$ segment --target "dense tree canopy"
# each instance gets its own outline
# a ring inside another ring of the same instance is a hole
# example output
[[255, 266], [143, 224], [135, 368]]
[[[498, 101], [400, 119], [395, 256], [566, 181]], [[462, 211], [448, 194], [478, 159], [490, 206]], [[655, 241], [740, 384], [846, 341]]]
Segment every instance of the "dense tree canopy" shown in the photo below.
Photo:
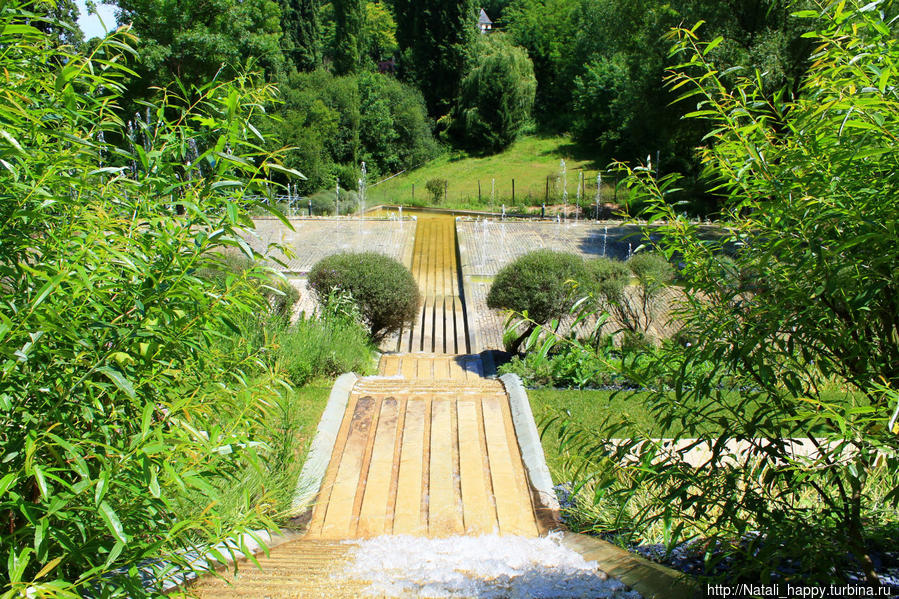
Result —
[[361, 68], [365, 49], [365, 26], [366, 12], [364, 0], [332, 0], [335, 18], [335, 43], [334, 68], [338, 74], [345, 74], [355, 72]]
[[355, 189], [359, 175], [358, 165], [365, 160], [371, 177], [418, 165], [436, 154], [437, 147], [432, 135], [423, 100], [417, 90], [388, 76], [370, 72], [337, 77], [321, 69], [311, 73], [291, 75], [282, 91], [284, 103], [278, 114], [280, 120], [270, 122], [267, 127], [275, 137], [294, 149], [288, 154], [287, 163], [295, 167], [302, 165], [307, 180], [299, 182], [301, 192], [308, 193], [331, 187], [338, 180], [343, 188]]
[[460, 83], [470, 65], [473, 44], [476, 38], [477, 13], [473, 0], [426, 0], [422, 1], [396, 0], [397, 38], [402, 55], [402, 71], [405, 79], [418, 85], [424, 95], [430, 114], [436, 118], [447, 114], [458, 94]]
[[41, 0], [32, 9], [43, 17], [39, 20], [33, 21], [35, 27], [48, 35], [48, 39], [55, 40], [62, 44], [75, 45], [83, 42], [83, 34], [78, 25], [77, 21], [79, 13], [75, 0], [56, 0], [52, 2]]
[[271, 79], [283, 73], [285, 64], [281, 46], [281, 12], [278, 3], [273, 0], [205, 0], [201, 2], [170, 2], [166, 0], [115, 0], [119, 10], [117, 17], [119, 23], [130, 23], [140, 38], [140, 61], [137, 69], [141, 78], [133, 83], [131, 93], [146, 96], [149, 92], [139, 92], [155, 85], [165, 85], [177, 76], [186, 86], [210, 80], [224, 67], [232, 70], [249, 61], [254, 61]]
[[284, 55], [298, 71], [307, 71], [314, 70], [321, 62], [321, 35], [319, 19], [319, 2], [315, 0], [280, 0], [281, 14], [281, 27], [283, 31], [282, 44]]
[[477, 55], [474, 65], [461, 82], [460, 96], [450, 126], [454, 135], [466, 146], [477, 151], [497, 151], [508, 146], [530, 118], [536, 89], [533, 66], [524, 49], [509, 43], [502, 34], [495, 34], [477, 44]]
[[517, 43], [529, 49], [538, 83], [535, 111], [540, 124], [553, 130], [569, 130], [581, 141], [594, 146], [607, 159], [633, 160], [660, 151], [668, 171], [696, 168], [691, 152], [705, 131], [703, 124], [680, 119], [693, 108], [686, 103], [676, 103], [677, 96], [663, 85], [670, 43], [663, 38], [672, 27], [703, 21], [702, 32], [711, 38], [721, 34], [725, 40], [709, 53], [722, 72], [731, 67], [758, 69], [769, 92], [784, 87], [795, 89], [804, 70], [810, 46], [801, 36], [799, 20], [789, 15], [796, 9], [794, 3], [771, 0], [722, 2], [710, 0], [678, 0], [666, 4], [652, 0], [514, 0], [504, 13], [507, 31]]

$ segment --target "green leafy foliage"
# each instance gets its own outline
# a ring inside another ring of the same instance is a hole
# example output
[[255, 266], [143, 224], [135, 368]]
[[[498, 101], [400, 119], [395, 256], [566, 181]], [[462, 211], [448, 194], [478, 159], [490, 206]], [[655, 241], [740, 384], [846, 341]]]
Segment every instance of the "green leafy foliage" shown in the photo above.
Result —
[[366, 46], [364, 25], [366, 16], [365, 0], [332, 0], [335, 18], [335, 29], [334, 66], [337, 73], [342, 75], [355, 72], [360, 69]]
[[355, 189], [359, 177], [358, 164], [365, 161], [371, 177], [413, 167], [437, 154], [438, 147], [432, 135], [421, 95], [416, 90], [388, 76], [369, 72], [338, 78], [322, 69], [313, 72], [290, 75], [283, 92], [283, 105], [273, 119], [266, 124], [265, 132], [293, 148], [286, 158], [286, 164], [301, 169], [308, 179], [299, 184], [300, 193], [312, 193], [325, 189], [332, 189], [338, 179], [342, 188]]
[[401, 73], [405, 80], [415, 83], [424, 95], [429, 115], [435, 119], [448, 114], [458, 94], [460, 83], [468, 69], [473, 46], [476, 39], [477, 15], [474, 3], [470, 0], [394, 0], [397, 24], [397, 40], [401, 54]]
[[523, 255], [500, 270], [493, 282], [487, 296], [487, 306], [493, 309], [503, 309], [526, 314], [532, 322], [520, 336], [509, 343], [509, 351], [516, 351], [522, 342], [534, 329], [534, 323], [543, 325], [566, 314], [575, 300], [573, 286], [582, 285], [588, 281], [588, 272], [583, 259], [577, 255], [547, 250], [536, 250]]
[[395, 56], [398, 49], [395, 33], [397, 26], [392, 14], [385, 3], [368, 1], [365, 5], [366, 14], [363, 29], [363, 34], [366, 46], [366, 52], [369, 58], [374, 61], [387, 60]]
[[280, 0], [281, 15], [282, 43], [283, 52], [286, 59], [290, 61], [297, 70], [305, 72], [315, 70], [321, 63], [321, 27], [319, 19], [319, 0]]
[[450, 131], [464, 146], [476, 151], [496, 152], [511, 144], [530, 118], [537, 84], [533, 72], [533, 66], [525, 50], [508, 42], [502, 34], [493, 34], [475, 46], [476, 57], [473, 66], [461, 81], [459, 99], [453, 113]]
[[[656, 443], [634, 442], [613, 446], [598, 435], [571, 422], [561, 434], [566, 445], [579, 448], [585, 471], [596, 472], [592, 502], [617, 504], [639, 534], [662, 527], [669, 547], [690, 536], [702, 536], [709, 573], [725, 555], [736, 558], [727, 569], [728, 581], [768, 579], [788, 559], [797, 570], [793, 580], [845, 581], [846, 568], [858, 568], [872, 585], [878, 585], [878, 567], [868, 554], [877, 527], [895, 527], [899, 496], [895, 389], [899, 386], [899, 338], [896, 334], [897, 294], [895, 228], [898, 218], [895, 130], [899, 127], [899, 101], [895, 84], [899, 45], [888, 24], [889, 10], [874, 3], [859, 8], [841, 3], [808, 14], [820, 28], [807, 36], [819, 44], [798, 96], [769, 92], [759, 77], [719, 72], [712, 56], [719, 41], [700, 42], [695, 30], [679, 29], [672, 34], [676, 55], [685, 60], [672, 71], [669, 85], [698, 107], [691, 117], [705, 120], [712, 131], [700, 153], [708, 178], [717, 182], [732, 224], [721, 239], [703, 239], [697, 225], [676, 214], [667, 197], [677, 185], [677, 177], [654, 178], [645, 167], [629, 170], [631, 189], [647, 198], [652, 218], [659, 221], [662, 251], [685, 264], [681, 276], [685, 291], [683, 346], [672, 346], [627, 372], [638, 382], [669, 378], [674, 397], [664, 387], [647, 397], [651, 412], [663, 426], [674, 422], [684, 428], [672, 441], [692, 439], [711, 422], [727, 423], [724, 433], [704, 438], [712, 452], [703, 468], [689, 466], [685, 449], [670, 451]], [[747, 451], [735, 457], [727, 447], [732, 440], [746, 443]], [[803, 441], [811, 453], [792, 451], [793, 440]], [[637, 510], [627, 506], [638, 492], [642, 496]], [[736, 390], [742, 395], [738, 403], [728, 400]]]
[[410, 272], [395, 259], [373, 252], [335, 254], [318, 262], [309, 273], [309, 284], [322, 302], [337, 290], [350, 294], [369, 330], [371, 338], [375, 343], [417, 317], [420, 300], [418, 286]]
[[[205, 269], [218, 269], [220, 252], [233, 249], [253, 255], [236, 228], [251, 227], [249, 194], [264, 193], [266, 172], [284, 171], [276, 156], [261, 150], [253, 122], [274, 91], [245, 76], [188, 90], [195, 103], [169, 90], [145, 105], [147, 116], [130, 131], [117, 114], [132, 37], [120, 33], [98, 43], [89, 58], [71, 51], [29, 24], [40, 20], [17, 1], [0, 6], [0, 65], [8, 78], [0, 93], [0, 319], [0, 452], [4, 457], [0, 507], [5, 519], [0, 554], [8, 556], [0, 570], [0, 586], [11, 596], [34, 594], [138, 596], [160, 592], [144, 586], [137, 566], [156, 559], [169, 568], [196, 569], [183, 552], [188, 547], [209, 558], [210, 545], [251, 529], [274, 526], [267, 510], [246, 510], [226, 520], [220, 502], [221, 482], [260, 462], [267, 450], [255, 437], [265, 416], [261, 398], [277, 394], [278, 382], [247, 352], [220, 356], [214, 341], [235, 328], [236, 319], [265, 308], [256, 286], [267, 275], [253, 267], [214, 283], [197, 275]], [[184, 516], [184, 497], [192, 493], [203, 500], [202, 512]]]
[[117, 0], [119, 23], [129, 23], [138, 37], [139, 63], [134, 67], [141, 77], [130, 82], [129, 95], [133, 98], [146, 99], [153, 95], [152, 87], [168, 85], [177, 78], [187, 89], [213, 79], [223, 67], [227, 77], [233, 76], [240, 65], [253, 62], [272, 78], [283, 75], [286, 64], [281, 45], [282, 31], [280, 6], [276, 0], [212, 0], [208, 3], [177, 2], [173, 3], [162, 0]]
[[691, 152], [709, 129], [698, 121], [680, 118], [694, 108], [688, 102], [676, 102], [678, 95], [661, 85], [668, 62], [669, 45], [661, 39], [672, 26], [703, 21], [703, 30], [710, 39], [723, 35], [723, 40], [707, 55], [721, 73], [731, 71], [722, 80], [732, 86], [734, 74], [758, 71], [767, 93], [785, 86], [796, 91], [811, 50], [811, 42], [803, 37], [802, 20], [790, 15], [797, 9], [808, 4], [764, 0], [751, 2], [722, 2], [715, 0], [677, 0], [671, 3], [646, 0], [514, 0], [502, 12], [505, 30], [515, 43], [526, 48], [533, 63], [538, 85], [534, 112], [540, 126], [557, 131], [571, 131], [578, 141], [594, 146], [602, 156], [627, 160], [642, 159], [659, 151], [663, 172], [679, 171], [689, 176], [691, 188], [671, 199], [691, 201], [688, 209], [708, 212], [716, 209], [715, 199], [706, 195], [701, 179], [693, 190], [700, 169]]
[[432, 178], [426, 182], [425, 187], [430, 197], [431, 203], [435, 205], [442, 203], [448, 182], [446, 179], [440, 178]]
[[266, 273], [257, 267], [253, 260], [241, 254], [234, 252], [228, 252], [221, 256], [218, 263], [211, 267], [197, 272], [197, 276], [217, 283], [222, 290], [226, 290], [229, 279], [244, 277], [249, 273], [256, 272], [255, 277], [248, 277], [268, 306], [269, 315], [277, 317], [289, 317], [295, 304], [300, 298], [300, 291], [288, 282], [283, 276], [273, 270]]
[[241, 339], [262, 350], [263, 359], [271, 370], [284, 373], [287, 379], [296, 386], [300, 387], [315, 379], [332, 378], [347, 372], [365, 373], [369, 370], [373, 348], [359, 308], [350, 294], [336, 290], [323, 299], [321, 310], [317, 314], [303, 315], [293, 323], [288, 315], [272, 318], [255, 318], [243, 324]]

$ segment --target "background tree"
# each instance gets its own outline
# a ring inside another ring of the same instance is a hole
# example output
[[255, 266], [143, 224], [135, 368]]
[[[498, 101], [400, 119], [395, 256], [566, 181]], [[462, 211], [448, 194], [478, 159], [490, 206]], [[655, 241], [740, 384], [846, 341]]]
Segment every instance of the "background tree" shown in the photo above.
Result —
[[810, 45], [793, 13], [798, 4], [774, 0], [720, 2], [709, 0], [676, 0], [667, 4], [651, 0], [514, 0], [504, 12], [507, 33], [530, 53], [538, 84], [534, 113], [540, 127], [553, 131], [570, 131], [578, 141], [598, 152], [600, 161], [615, 159], [633, 160], [660, 153], [662, 172], [676, 170], [690, 176], [683, 182], [688, 188], [677, 200], [687, 198], [693, 203], [687, 208], [701, 212], [715, 211], [716, 205], [698, 181], [700, 168], [692, 150], [707, 131], [705, 124], [681, 118], [694, 108], [662, 85], [667, 60], [667, 45], [661, 38], [679, 23], [704, 21], [704, 36], [724, 35], [724, 41], [710, 52], [710, 57], [721, 71], [736, 68], [721, 81], [731, 86], [736, 70], [760, 70], [767, 94], [785, 87], [794, 92], [806, 66]]
[[359, 175], [358, 164], [365, 159], [372, 179], [380, 173], [390, 173], [415, 166], [436, 155], [438, 147], [433, 137], [422, 96], [416, 89], [389, 76], [371, 72], [363, 72], [355, 75], [335, 76], [323, 69], [309, 73], [295, 73], [288, 78], [282, 92], [283, 103], [265, 127], [266, 132], [281, 143], [294, 148], [285, 159], [287, 164], [296, 167], [302, 165], [307, 180], [298, 182], [300, 193], [309, 193], [332, 188], [337, 179], [343, 188], [355, 189]]
[[375, 62], [388, 59], [394, 56], [398, 50], [396, 35], [397, 26], [392, 13], [387, 4], [380, 2], [369, 2], [365, 4], [366, 16], [364, 26], [364, 36], [367, 56]]
[[364, 0], [333, 0], [335, 26], [334, 69], [339, 74], [345, 74], [357, 71], [361, 66], [366, 47], [365, 36], [365, 26], [366, 8]]
[[508, 42], [502, 34], [496, 33], [479, 42], [476, 47], [477, 56], [473, 67], [462, 80], [459, 99], [453, 113], [450, 130], [465, 146], [478, 151], [499, 151], [512, 143], [524, 125], [530, 120], [536, 88], [533, 66], [525, 50]]
[[76, 46], [84, 42], [83, 33], [77, 23], [79, 13], [78, 8], [74, 0], [56, 0], [52, 2], [41, 0], [32, 7], [33, 11], [42, 17], [32, 22], [33, 26], [48, 35], [48, 39], [56, 41], [61, 44]]
[[136, 70], [140, 77], [130, 84], [129, 94], [133, 97], [147, 97], [151, 86], [164, 86], [177, 77], [186, 87], [210, 80], [223, 68], [232, 73], [234, 68], [252, 60], [271, 80], [283, 74], [285, 63], [281, 45], [280, 7], [274, 0], [205, 0], [201, 2], [168, 2], [164, 0], [115, 0], [119, 8], [117, 19], [119, 23], [131, 23], [140, 40], [139, 45], [140, 57]]
[[460, 82], [470, 66], [471, 53], [477, 34], [477, 13], [474, 0], [427, 0], [421, 1], [397, 0], [395, 4], [398, 29], [397, 42], [402, 53], [401, 72], [405, 79], [415, 83], [423, 93], [430, 114], [434, 119], [447, 115], [458, 95]]
[[321, 62], [321, 35], [319, 19], [319, 2], [315, 0], [280, 0], [281, 13], [282, 45], [285, 57], [301, 72], [314, 70]]

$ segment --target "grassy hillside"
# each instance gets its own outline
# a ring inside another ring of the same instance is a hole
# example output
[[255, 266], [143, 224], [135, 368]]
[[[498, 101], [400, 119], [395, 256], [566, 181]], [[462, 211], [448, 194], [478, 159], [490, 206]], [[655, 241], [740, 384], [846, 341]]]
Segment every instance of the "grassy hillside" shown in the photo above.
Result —
[[[438, 178], [447, 180], [447, 199], [436, 205], [452, 208], [487, 209], [504, 203], [508, 206], [540, 205], [546, 199], [548, 178], [549, 182], [549, 203], [561, 202], [562, 188], [560, 173], [560, 159], [566, 162], [569, 203], [574, 203], [577, 191], [579, 171], [583, 170], [586, 182], [585, 203], [592, 203], [595, 197], [597, 164], [589, 152], [573, 144], [569, 138], [562, 136], [527, 136], [520, 139], [504, 152], [493, 156], [455, 158], [448, 153], [414, 170], [378, 184], [370, 184], [368, 191], [369, 204], [434, 205], [425, 187], [427, 180]], [[605, 183], [613, 183], [612, 178], [604, 175], [603, 196], [606, 201], [610, 201], [615, 191]], [[495, 181], [495, 200], [491, 203], [491, 180]], [[515, 183], [515, 202], [512, 201], [512, 179]], [[480, 200], [478, 191], [480, 181]]]

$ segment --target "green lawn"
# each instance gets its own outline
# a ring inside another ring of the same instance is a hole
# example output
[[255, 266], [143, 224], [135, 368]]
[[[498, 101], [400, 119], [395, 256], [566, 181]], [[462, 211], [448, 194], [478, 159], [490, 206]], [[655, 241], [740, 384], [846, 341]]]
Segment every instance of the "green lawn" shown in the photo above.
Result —
[[[618, 420], [626, 416], [628, 420], [634, 423], [634, 434], [643, 434], [647, 432], [654, 437], [670, 437], [673, 431], [661, 427], [652, 417], [645, 403], [648, 393], [640, 392], [616, 392], [600, 390], [578, 390], [543, 388], [527, 390], [535, 420], [542, 436], [542, 443], [547, 461], [554, 478], [564, 473], [564, 462], [566, 454], [560, 451], [556, 426], [544, 431], [546, 422], [553, 417], [565, 414], [574, 422], [588, 429], [600, 431], [607, 419]], [[864, 403], [864, 399], [854, 393], [832, 390], [822, 393], [822, 399], [827, 402], [835, 403], [848, 401], [860, 405]], [[713, 436], [723, 431], [722, 423], [710, 422], [696, 434]], [[612, 436], [620, 437], [625, 435], [626, 431], [619, 431]], [[735, 402], [738, 396], [734, 393]]]
[[297, 457], [300, 463], [304, 462], [310, 444], [315, 433], [322, 414], [327, 403], [333, 383], [331, 380], [323, 379], [313, 381], [305, 386], [294, 391], [292, 399], [292, 419], [298, 430], [299, 441]]
[[[572, 143], [569, 137], [532, 135], [520, 138], [505, 151], [491, 156], [455, 158], [450, 154], [443, 155], [414, 170], [379, 184], [370, 184], [367, 191], [369, 205], [380, 204], [432, 205], [424, 184], [434, 177], [448, 180], [447, 201], [439, 206], [460, 209], [485, 209], [498, 207], [501, 203], [512, 206], [512, 180], [515, 180], [515, 205], [540, 205], [545, 199], [547, 177], [550, 177], [550, 203], [560, 202], [561, 184], [553, 183], [560, 173], [560, 159], [566, 160], [569, 202], [574, 204], [578, 183], [578, 173], [582, 168], [588, 186], [585, 195], [591, 204], [595, 195], [597, 167], [605, 166], [595, 162], [595, 154]], [[606, 201], [612, 201], [615, 191], [606, 184], [612, 182], [611, 177], [604, 177], [603, 192]], [[491, 183], [495, 179], [495, 202], [490, 205]], [[478, 202], [478, 182], [481, 186], [481, 203]], [[413, 203], [412, 190], [413, 184], [415, 194]]]
[[615, 418], [625, 415], [635, 422], [638, 429], [653, 430], [655, 425], [641, 399], [645, 394], [638, 393], [634, 395], [629, 393], [598, 390], [569, 390], [546, 388], [527, 391], [538, 428], [542, 435], [542, 443], [548, 465], [555, 478], [562, 471], [565, 454], [560, 452], [556, 427], [544, 431], [546, 420], [562, 413], [567, 413], [573, 421], [587, 428], [600, 429], [607, 418]]

